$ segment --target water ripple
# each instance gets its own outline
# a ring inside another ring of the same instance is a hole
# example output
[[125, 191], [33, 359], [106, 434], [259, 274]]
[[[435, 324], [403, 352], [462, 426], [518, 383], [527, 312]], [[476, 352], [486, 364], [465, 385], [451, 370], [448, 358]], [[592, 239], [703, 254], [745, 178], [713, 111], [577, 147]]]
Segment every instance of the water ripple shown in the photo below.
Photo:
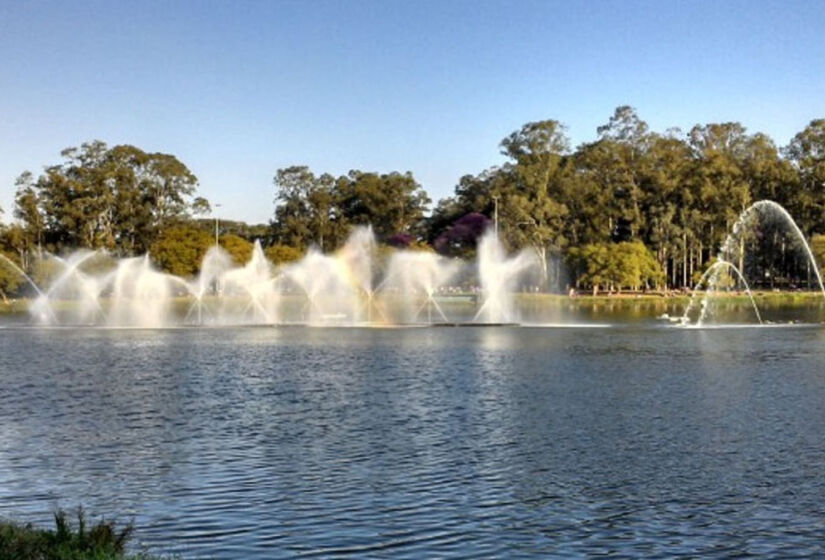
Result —
[[380, 330], [269, 329], [141, 331], [3, 329], [0, 338], [0, 484], [0, 515], [48, 524], [52, 507], [82, 504], [94, 515], [136, 517], [139, 541], [157, 552], [216, 558], [330, 557], [454, 558], [548, 556], [821, 556], [825, 542], [824, 469], [825, 357], [819, 329], [794, 329], [689, 331], [674, 329], [556, 329], [424, 329]]

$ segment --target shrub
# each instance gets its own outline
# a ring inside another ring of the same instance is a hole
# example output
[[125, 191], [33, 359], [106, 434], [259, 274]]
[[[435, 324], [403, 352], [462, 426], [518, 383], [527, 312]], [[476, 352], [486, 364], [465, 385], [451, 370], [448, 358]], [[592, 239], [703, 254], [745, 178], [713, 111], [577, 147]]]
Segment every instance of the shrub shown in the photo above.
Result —
[[124, 552], [126, 544], [133, 534], [134, 528], [132, 522], [120, 528], [114, 522], [102, 520], [98, 523], [88, 527], [83, 508], [78, 508], [76, 524], [71, 522], [67, 513], [61, 510], [54, 513], [55, 529], [51, 530], [35, 528], [31, 524], [23, 525], [11, 522], [0, 521], [0, 558], [12, 560], [150, 560], [154, 558], [144, 553], [129, 555]]

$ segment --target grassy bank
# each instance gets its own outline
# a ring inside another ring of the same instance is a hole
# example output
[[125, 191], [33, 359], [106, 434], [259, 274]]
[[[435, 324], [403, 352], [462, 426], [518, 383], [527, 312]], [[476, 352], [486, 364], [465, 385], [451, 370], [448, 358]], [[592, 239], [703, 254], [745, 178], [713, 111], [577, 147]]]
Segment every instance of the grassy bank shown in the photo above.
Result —
[[[687, 305], [693, 296], [693, 292], [673, 292], [669, 294], [657, 293], [629, 293], [601, 294], [594, 296], [588, 293], [578, 294], [573, 297], [557, 294], [518, 294], [518, 299], [525, 302], [544, 303], [549, 305], [570, 304], [586, 305], [591, 304], [625, 304], [661, 302], [671, 304]], [[753, 297], [760, 306], [764, 304], [768, 306], [786, 306], [818, 304], [825, 301], [821, 292], [758, 292], [753, 292]], [[750, 304], [750, 298], [746, 292], [725, 293], [721, 292], [714, 292], [712, 296], [714, 300], [723, 303], [743, 303]], [[704, 292], [697, 292], [696, 297], [704, 296]]]
[[130, 553], [125, 552], [126, 545], [133, 533], [134, 528], [131, 523], [120, 528], [113, 522], [103, 520], [89, 527], [83, 509], [78, 509], [73, 519], [63, 511], [54, 513], [55, 529], [38, 528], [28, 524], [24, 525], [10, 521], [0, 520], [0, 559], [7, 560], [161, 560], [161, 558], [144, 552]]
[[[684, 292], [650, 293], [621, 293], [592, 295], [588, 293], [580, 293], [572, 297], [566, 294], [522, 293], [515, 294], [515, 303], [518, 308], [535, 313], [543, 311], [617, 313], [630, 310], [644, 316], [681, 314], [690, 302], [693, 294]], [[752, 294], [759, 309], [825, 309], [825, 299], [819, 291], [757, 291]], [[443, 309], [469, 314], [478, 304], [477, 295], [467, 293], [439, 297]], [[749, 296], [745, 292], [727, 293], [713, 293], [713, 300], [716, 305], [729, 310], [751, 307]], [[25, 320], [31, 300], [19, 299], [0, 302], [0, 316], [7, 316], [12, 320]], [[290, 294], [282, 297], [279, 305], [281, 313], [290, 317], [300, 316], [307, 300], [299, 296]], [[192, 312], [193, 298], [177, 297], [171, 301], [171, 312], [180, 317]], [[204, 305], [211, 310], [226, 304], [230, 310], [234, 304], [239, 310], [247, 304], [241, 297], [233, 303], [232, 298], [219, 302], [210, 296], [204, 299]], [[72, 312], [77, 304], [71, 301], [57, 301], [52, 304], [53, 311], [58, 314]], [[390, 295], [381, 299], [383, 307], [391, 312], [400, 304], [396, 296]], [[108, 304], [104, 299], [101, 306], [105, 309]], [[694, 297], [703, 297], [701, 292]]]
[[14, 314], [26, 312], [31, 301], [28, 299], [10, 299], [6, 301], [0, 301], [0, 314]]

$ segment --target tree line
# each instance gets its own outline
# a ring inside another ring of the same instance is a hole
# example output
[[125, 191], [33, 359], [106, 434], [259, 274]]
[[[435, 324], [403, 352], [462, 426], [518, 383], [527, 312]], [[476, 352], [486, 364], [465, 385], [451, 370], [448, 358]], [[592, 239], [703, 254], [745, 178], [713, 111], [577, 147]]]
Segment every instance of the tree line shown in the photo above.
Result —
[[[788, 146], [779, 149], [765, 133], [748, 134], [741, 124], [733, 122], [696, 125], [686, 134], [674, 128], [663, 133], [652, 132], [630, 106], [618, 107], [607, 123], [597, 129], [598, 138], [571, 151], [563, 124], [553, 120], [528, 123], [501, 141], [502, 152], [508, 159], [505, 165], [462, 177], [452, 197], [441, 201], [432, 214], [430, 238], [435, 243], [456, 217], [475, 210], [489, 216], [498, 200], [501, 235], [514, 246], [531, 246], [541, 255], [564, 255], [575, 283], [629, 288], [638, 283], [676, 288], [691, 286], [718, 251], [742, 211], [759, 199], [771, 199], [788, 208], [808, 237], [825, 232], [825, 120], [814, 120], [793, 138]], [[655, 267], [644, 257], [624, 259], [643, 271], [641, 277], [619, 279], [627, 266], [615, 266], [627, 243], [641, 243], [655, 262]]]
[[[764, 133], [751, 134], [738, 122], [699, 124], [686, 133], [676, 129], [654, 133], [631, 106], [620, 106], [597, 132], [596, 140], [571, 148], [565, 125], [555, 119], [527, 123], [503, 139], [499, 146], [506, 163], [460, 178], [452, 196], [440, 200], [430, 212], [431, 198], [410, 172], [377, 173], [354, 170], [342, 176], [314, 172], [304, 165], [278, 169], [273, 179], [275, 208], [270, 224], [253, 225], [224, 221], [222, 245], [230, 246], [241, 263], [257, 238], [276, 262], [295, 259], [312, 245], [329, 252], [341, 246], [353, 226], [371, 224], [379, 242], [394, 247], [433, 250], [448, 256], [471, 256], [478, 238], [497, 216], [500, 239], [512, 249], [529, 247], [544, 265], [545, 286], [559, 288], [566, 284], [598, 289], [682, 288], [691, 286], [711, 261], [742, 211], [755, 201], [769, 198], [785, 206], [817, 248], [825, 246], [825, 195], [825, 119], [813, 120], [784, 147], [779, 147]], [[151, 254], [159, 266], [177, 274], [195, 274], [201, 257], [214, 241], [209, 202], [196, 195], [197, 177], [173, 155], [145, 152], [133, 146], [109, 146], [98, 140], [62, 151], [62, 163], [47, 167], [39, 177], [24, 171], [17, 180], [13, 222], [0, 227], [0, 251], [26, 270], [41, 251], [57, 253], [69, 248], [104, 249], [116, 255]], [[765, 246], [769, 237], [777, 248], [761, 266], [772, 271], [771, 282], [800, 283], [805, 271], [786, 257], [787, 237], [766, 225], [758, 242]], [[570, 273], [565, 279], [557, 273], [564, 269]]]

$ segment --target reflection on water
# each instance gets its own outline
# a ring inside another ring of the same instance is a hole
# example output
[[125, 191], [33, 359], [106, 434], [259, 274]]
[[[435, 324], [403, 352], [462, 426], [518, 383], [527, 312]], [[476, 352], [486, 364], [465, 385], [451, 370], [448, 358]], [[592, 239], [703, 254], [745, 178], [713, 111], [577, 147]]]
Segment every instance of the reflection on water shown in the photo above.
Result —
[[510, 328], [313, 329], [303, 328], [145, 331], [8, 329], [0, 332], [0, 515], [47, 523], [51, 507], [84, 504], [91, 513], [137, 517], [138, 539], [157, 552], [224, 558], [268, 558], [280, 556], [506, 557], [534, 555], [820, 555], [823, 547], [822, 505], [825, 459], [825, 330], [817, 328], [684, 330], [675, 328], [534, 329]]

